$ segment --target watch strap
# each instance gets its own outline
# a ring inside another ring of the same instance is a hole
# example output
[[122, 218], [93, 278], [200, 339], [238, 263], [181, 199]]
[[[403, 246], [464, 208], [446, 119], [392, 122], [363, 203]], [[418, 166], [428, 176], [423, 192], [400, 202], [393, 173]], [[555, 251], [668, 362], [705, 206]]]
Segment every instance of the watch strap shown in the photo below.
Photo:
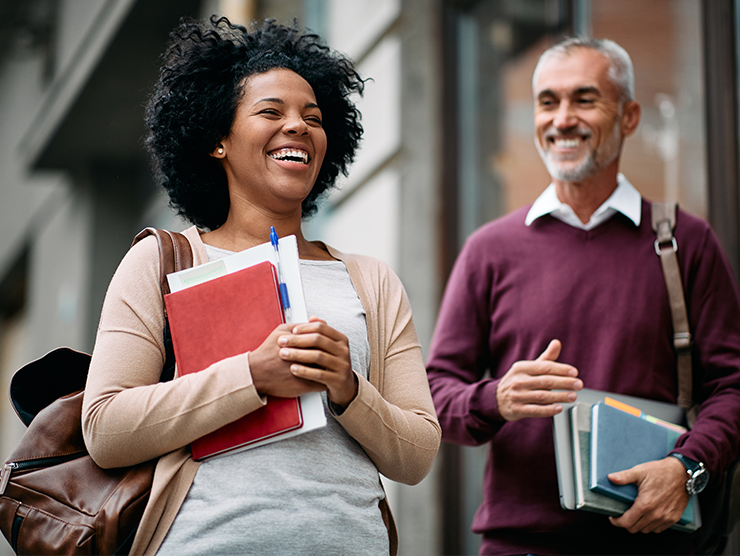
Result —
[[668, 455], [679, 460], [688, 472], [693, 473], [701, 467], [700, 463], [682, 454], [675, 452], [673, 452]]
[[680, 461], [686, 470], [688, 478], [686, 482], [686, 491], [690, 496], [703, 491], [708, 481], [708, 472], [702, 462], [698, 462], [682, 454], [673, 452], [668, 455]]

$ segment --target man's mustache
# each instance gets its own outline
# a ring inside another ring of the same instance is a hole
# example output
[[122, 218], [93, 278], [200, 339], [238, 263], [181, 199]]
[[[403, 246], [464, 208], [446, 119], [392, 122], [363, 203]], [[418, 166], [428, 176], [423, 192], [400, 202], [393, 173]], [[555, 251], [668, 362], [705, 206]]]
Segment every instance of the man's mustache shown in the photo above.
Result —
[[551, 128], [546, 131], [544, 135], [545, 140], [571, 137], [574, 135], [582, 136], [586, 139], [590, 138], [592, 134], [590, 130], [586, 128], [582, 128], [578, 126], [566, 129], [559, 129]]

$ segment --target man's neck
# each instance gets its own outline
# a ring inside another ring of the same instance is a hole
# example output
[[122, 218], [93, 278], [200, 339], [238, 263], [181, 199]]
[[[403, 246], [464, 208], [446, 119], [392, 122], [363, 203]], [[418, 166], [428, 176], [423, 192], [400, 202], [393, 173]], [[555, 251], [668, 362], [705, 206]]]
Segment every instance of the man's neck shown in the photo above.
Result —
[[602, 172], [597, 175], [591, 176], [579, 182], [570, 182], [553, 179], [559, 201], [570, 206], [582, 223], [587, 223], [596, 210], [610, 197], [617, 187], [617, 167], [615, 166], [612, 172]]

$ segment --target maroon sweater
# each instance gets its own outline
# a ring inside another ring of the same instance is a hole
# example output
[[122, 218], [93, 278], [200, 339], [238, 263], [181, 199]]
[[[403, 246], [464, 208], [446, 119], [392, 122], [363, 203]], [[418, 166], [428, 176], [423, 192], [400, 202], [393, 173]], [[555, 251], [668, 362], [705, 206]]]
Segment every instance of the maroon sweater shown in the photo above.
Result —
[[[491, 444], [484, 479], [484, 500], [475, 517], [472, 530], [484, 534], [482, 553], [596, 554], [601, 553], [630, 554], [691, 553], [690, 535], [673, 531], [655, 535], [633, 535], [610, 524], [604, 515], [563, 510], [559, 503], [551, 419], [527, 419], [506, 423], [498, 412], [495, 395], [498, 379], [518, 360], [534, 360], [553, 338], [563, 341], [559, 361], [577, 366], [585, 387], [676, 403], [676, 358], [673, 351], [671, 315], [659, 257], [655, 254], [649, 203], [643, 200], [640, 227], [619, 213], [591, 231], [580, 230], [547, 215], [527, 227], [524, 223], [527, 207], [482, 227], [468, 239], [458, 258], [446, 288], [428, 362], [428, 376], [445, 441], [466, 445]], [[693, 431], [679, 439], [677, 451], [706, 464], [713, 478], [735, 457], [740, 443], [740, 296], [725, 257], [708, 223], [679, 210], [675, 234], [690, 323], [695, 342], [694, 360], [695, 394], [703, 403]]]

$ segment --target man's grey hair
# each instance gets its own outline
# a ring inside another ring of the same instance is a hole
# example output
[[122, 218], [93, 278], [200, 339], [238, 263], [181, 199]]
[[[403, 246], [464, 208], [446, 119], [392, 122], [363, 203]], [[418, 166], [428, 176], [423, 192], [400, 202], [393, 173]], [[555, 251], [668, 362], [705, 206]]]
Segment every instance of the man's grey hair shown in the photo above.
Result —
[[590, 48], [603, 54], [609, 62], [608, 77], [616, 87], [622, 104], [634, 99], [634, 71], [632, 62], [629, 55], [623, 48], [613, 41], [606, 39], [599, 39], [583, 37], [569, 38], [553, 46], [544, 52], [540, 57], [534, 72], [532, 82], [533, 91], [536, 97], [536, 85], [539, 74], [545, 62], [553, 56], [570, 56], [577, 48]]

